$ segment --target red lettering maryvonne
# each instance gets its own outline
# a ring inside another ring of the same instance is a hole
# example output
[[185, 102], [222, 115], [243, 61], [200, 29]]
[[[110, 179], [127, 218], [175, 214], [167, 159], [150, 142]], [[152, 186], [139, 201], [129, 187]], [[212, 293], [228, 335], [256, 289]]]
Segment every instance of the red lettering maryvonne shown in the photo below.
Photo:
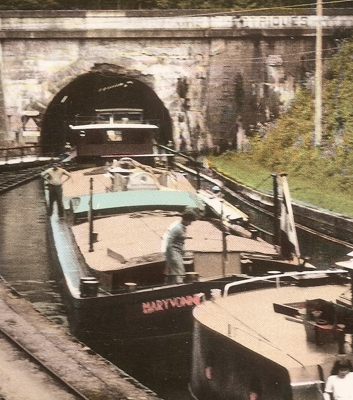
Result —
[[144, 314], [150, 314], [159, 311], [165, 311], [171, 308], [175, 308], [190, 307], [196, 305], [201, 305], [201, 300], [199, 295], [195, 294], [195, 295], [182, 296], [178, 297], [163, 299], [150, 302], [142, 303], [142, 310]]
[[155, 311], [163, 311], [163, 302], [161, 300], [157, 300], [156, 302]]
[[153, 312], [153, 308], [152, 310], [151, 305], [148, 301], [147, 303], [142, 303], [142, 310], [144, 314], [149, 314]]
[[169, 307], [169, 299], [164, 299], [162, 300], [164, 307], [164, 308], [166, 311]]

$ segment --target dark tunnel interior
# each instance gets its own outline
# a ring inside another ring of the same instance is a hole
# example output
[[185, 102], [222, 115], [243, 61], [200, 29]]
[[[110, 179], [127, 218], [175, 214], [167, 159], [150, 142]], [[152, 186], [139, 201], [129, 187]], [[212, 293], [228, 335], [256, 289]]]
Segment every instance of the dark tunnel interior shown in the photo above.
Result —
[[46, 151], [60, 151], [66, 141], [71, 141], [70, 124], [74, 124], [85, 117], [94, 117], [96, 109], [113, 108], [139, 108], [144, 110], [144, 121], [158, 125], [160, 129], [156, 140], [163, 145], [172, 139], [172, 122], [168, 111], [156, 94], [149, 86], [139, 80], [122, 75], [105, 75], [94, 71], [77, 78], [58, 93], [48, 107], [42, 121], [41, 132], [41, 144]]

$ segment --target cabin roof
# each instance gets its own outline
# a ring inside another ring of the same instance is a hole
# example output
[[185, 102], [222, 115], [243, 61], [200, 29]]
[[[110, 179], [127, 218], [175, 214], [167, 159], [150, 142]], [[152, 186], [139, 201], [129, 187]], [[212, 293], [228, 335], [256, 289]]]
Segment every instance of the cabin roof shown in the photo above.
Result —
[[116, 113], [123, 112], [143, 112], [143, 109], [139, 108], [107, 108], [105, 109], [95, 109], [96, 114], [97, 113], [106, 112], [118, 112]]
[[[123, 212], [123, 210], [132, 211], [142, 209], [146, 210], [151, 209], [183, 210], [186, 207], [198, 208], [198, 205], [203, 202], [190, 192], [166, 190], [132, 190], [130, 191], [122, 191], [102, 193], [95, 193], [92, 200], [93, 204], [93, 210], [96, 212], [112, 210], [118, 210]], [[79, 204], [73, 209], [74, 214], [78, 214], [87, 213], [89, 209], [89, 205], [90, 195], [78, 196]], [[69, 207], [67, 203], [65, 207]]]
[[128, 123], [99, 123], [95, 124], [77, 125], [70, 125], [70, 129], [75, 130], [85, 130], [104, 129], [108, 130], [109, 129], [132, 129], [130, 130], [137, 129], [158, 129], [157, 125], [148, 124], [130, 123], [126, 122]]
[[274, 303], [282, 304], [295, 303], [304, 305], [307, 299], [323, 299], [334, 302], [345, 290], [349, 290], [349, 286], [339, 285], [322, 285], [324, 286], [305, 287], [289, 286], [278, 288], [262, 289], [238, 293], [208, 301], [194, 310], [194, 316], [197, 321], [208, 328], [225, 337], [285, 367], [289, 372], [299, 370], [305, 367], [320, 365], [327, 371], [332, 367], [333, 358], [338, 352], [338, 346], [337, 341], [318, 346], [313, 342], [307, 340], [305, 325], [302, 319], [290, 318], [274, 311]]

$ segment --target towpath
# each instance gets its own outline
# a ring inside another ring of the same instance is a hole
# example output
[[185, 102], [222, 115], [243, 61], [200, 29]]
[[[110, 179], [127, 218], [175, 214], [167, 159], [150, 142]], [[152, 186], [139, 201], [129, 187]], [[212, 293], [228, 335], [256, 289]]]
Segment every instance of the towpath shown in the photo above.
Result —
[[[63, 329], [51, 322], [34, 309], [30, 302], [22, 298], [2, 281], [0, 281], [0, 331], [13, 340], [30, 354], [50, 371], [52, 375], [56, 375], [70, 387], [82, 395], [76, 398], [110, 400], [126, 400], [130, 399], [141, 400], [159, 399], [156, 394], [95, 353], [89, 348], [67, 333]], [[35, 383], [23, 376], [22, 382], [28, 382], [22, 386], [22, 394], [20, 387], [14, 388], [18, 375], [13, 363], [6, 365], [7, 360], [2, 358], [0, 362], [0, 370], [6, 370], [6, 380], [0, 381], [0, 400], [4, 391], [8, 395], [6, 399], [18, 400], [27, 398], [31, 390], [35, 390]], [[36, 400], [47, 400], [49, 397], [41, 397], [38, 391]], [[0, 345], [0, 351], [4, 347]], [[10, 387], [13, 380], [14, 385]]]

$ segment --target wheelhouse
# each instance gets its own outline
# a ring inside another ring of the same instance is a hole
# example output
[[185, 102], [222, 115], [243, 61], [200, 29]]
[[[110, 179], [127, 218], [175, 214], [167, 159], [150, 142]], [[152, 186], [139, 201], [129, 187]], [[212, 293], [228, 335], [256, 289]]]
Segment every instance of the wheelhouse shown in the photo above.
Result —
[[85, 124], [70, 125], [74, 140], [78, 161], [90, 160], [103, 161], [112, 158], [118, 158], [122, 156], [146, 156], [147, 159], [153, 153], [154, 137], [158, 129], [157, 125], [146, 123], [143, 120], [143, 110], [139, 109], [98, 109], [94, 121], [79, 119]]

